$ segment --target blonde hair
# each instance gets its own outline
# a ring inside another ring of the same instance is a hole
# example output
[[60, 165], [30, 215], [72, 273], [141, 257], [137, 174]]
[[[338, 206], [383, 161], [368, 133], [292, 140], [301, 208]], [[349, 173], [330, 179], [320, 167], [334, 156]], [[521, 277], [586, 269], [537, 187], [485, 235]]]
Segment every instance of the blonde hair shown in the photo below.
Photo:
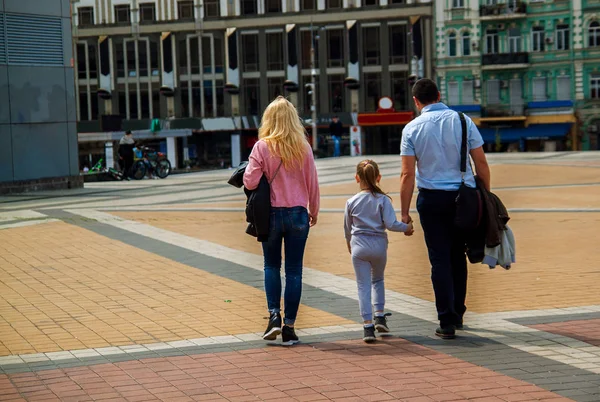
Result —
[[391, 201], [391, 197], [384, 192], [379, 186], [377, 181], [380, 175], [379, 167], [375, 161], [371, 160], [364, 160], [359, 162], [357, 166], [356, 173], [362, 183], [367, 185], [369, 191], [373, 194], [381, 194], [387, 196]]
[[296, 109], [294, 105], [282, 96], [279, 96], [268, 105], [264, 112], [259, 130], [259, 138], [267, 143], [270, 151], [281, 158], [285, 167], [288, 168], [296, 164], [301, 166], [306, 156], [308, 142], [306, 137], [306, 133]]

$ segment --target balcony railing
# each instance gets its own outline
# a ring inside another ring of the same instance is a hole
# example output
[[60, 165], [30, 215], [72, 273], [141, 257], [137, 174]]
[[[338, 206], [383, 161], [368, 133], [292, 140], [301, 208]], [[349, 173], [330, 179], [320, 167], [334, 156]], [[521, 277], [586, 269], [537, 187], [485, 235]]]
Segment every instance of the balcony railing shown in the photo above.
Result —
[[490, 5], [480, 5], [480, 17], [497, 16], [502, 16], [509, 17], [515, 14], [525, 14], [527, 11], [527, 7], [526, 3], [522, 1], [517, 1], [519, 2], [513, 3], [514, 2], [500, 4]]
[[508, 53], [486, 54], [482, 55], [482, 65], [487, 66], [495, 65], [502, 66], [513, 64], [529, 64], [529, 54], [524, 52], [518, 53]]

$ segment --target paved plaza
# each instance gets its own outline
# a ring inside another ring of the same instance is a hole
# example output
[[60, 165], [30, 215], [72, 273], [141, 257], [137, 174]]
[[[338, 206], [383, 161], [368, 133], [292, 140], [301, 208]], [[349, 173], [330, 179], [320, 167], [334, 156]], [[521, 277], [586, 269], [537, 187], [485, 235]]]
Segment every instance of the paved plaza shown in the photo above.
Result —
[[[510, 271], [471, 265], [465, 327], [456, 340], [444, 341], [433, 336], [436, 320], [428, 259], [419, 224], [413, 237], [391, 234], [386, 275], [387, 299], [392, 334], [371, 345], [363, 344], [354, 273], [343, 235], [343, 207], [357, 189], [353, 178], [357, 157], [318, 161], [323, 206], [318, 225], [311, 232], [306, 252], [303, 296], [297, 327], [302, 344], [287, 348], [261, 341], [268, 315], [263, 289], [261, 248], [254, 238], [245, 235], [244, 193], [226, 184], [231, 170], [171, 176], [167, 179], [86, 184], [86, 189], [0, 197], [0, 400], [249, 401], [253, 400], [428, 401], [600, 401], [600, 153], [504, 154], [490, 156], [493, 188], [509, 209], [517, 244], [517, 262]], [[382, 184], [399, 210], [400, 156], [377, 156], [384, 178]]]

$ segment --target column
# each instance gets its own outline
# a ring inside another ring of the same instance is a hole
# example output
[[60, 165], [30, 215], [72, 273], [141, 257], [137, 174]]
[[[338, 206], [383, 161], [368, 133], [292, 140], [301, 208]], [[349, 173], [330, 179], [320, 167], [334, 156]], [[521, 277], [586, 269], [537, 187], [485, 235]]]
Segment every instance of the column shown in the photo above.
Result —
[[114, 160], [113, 143], [111, 142], [106, 142], [105, 145], [105, 156], [106, 168], [114, 168]]
[[355, 20], [346, 21], [346, 25], [348, 34], [348, 55], [347, 76], [345, 84], [350, 91], [351, 112], [356, 113], [359, 111], [359, 96], [360, 78], [359, 73], [360, 69], [359, 62], [358, 26]]
[[171, 164], [173, 170], [177, 169], [178, 164], [177, 155], [176, 138], [174, 137], [168, 137], [167, 139], [166, 137], [167, 153], [167, 157]]
[[226, 31], [226, 49], [227, 77], [226, 90], [231, 96], [231, 105], [232, 115], [235, 116], [240, 115], [239, 89], [240, 83], [240, 77], [238, 53], [237, 33], [235, 28], [228, 28]]
[[286, 24], [287, 46], [287, 55], [286, 78], [286, 88], [288, 92], [290, 101], [298, 108], [299, 107], [298, 103], [299, 77], [298, 54], [297, 37], [298, 31], [295, 24]]

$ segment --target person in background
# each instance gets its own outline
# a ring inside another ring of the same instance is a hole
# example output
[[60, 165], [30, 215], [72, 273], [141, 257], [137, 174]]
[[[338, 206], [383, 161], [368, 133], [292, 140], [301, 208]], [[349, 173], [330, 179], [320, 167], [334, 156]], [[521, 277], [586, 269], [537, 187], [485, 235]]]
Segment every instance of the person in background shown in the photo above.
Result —
[[134, 154], [135, 142], [132, 133], [129, 129], [125, 134], [120, 140], [119, 145], [118, 152], [121, 162], [122, 172], [125, 177], [129, 179], [134, 160]]
[[336, 114], [332, 119], [332, 123], [330, 123], [329, 130], [333, 140], [334, 144], [334, 157], [339, 157], [341, 153], [340, 150], [340, 144], [341, 138], [343, 134], [343, 125]]

